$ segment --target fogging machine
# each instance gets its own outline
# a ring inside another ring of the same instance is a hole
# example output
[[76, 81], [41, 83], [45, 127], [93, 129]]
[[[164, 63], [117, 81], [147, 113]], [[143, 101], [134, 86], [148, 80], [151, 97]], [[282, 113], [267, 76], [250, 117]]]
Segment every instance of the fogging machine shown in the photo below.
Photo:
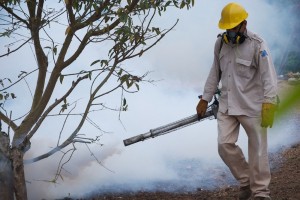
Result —
[[[218, 107], [219, 105], [218, 98], [217, 100], [216, 94], [220, 94], [218, 90], [214, 96], [214, 100], [213, 103], [209, 105], [205, 114], [202, 118], [196, 114], [190, 116], [174, 122], [159, 127], [154, 129], [150, 129], [150, 131], [146, 133], [137, 135], [127, 139], [123, 140], [125, 146], [127, 146], [147, 139], [152, 138], [166, 134], [185, 127], [207, 119], [217, 118]], [[198, 97], [200, 98], [203, 96], [201, 95]]]

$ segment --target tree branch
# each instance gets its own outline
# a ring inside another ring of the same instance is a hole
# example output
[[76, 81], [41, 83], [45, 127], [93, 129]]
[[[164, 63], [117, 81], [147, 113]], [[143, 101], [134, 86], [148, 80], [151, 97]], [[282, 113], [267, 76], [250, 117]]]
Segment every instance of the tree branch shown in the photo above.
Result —
[[35, 0], [27, 0], [26, 3], [27, 1], [27, 5], [31, 20], [30, 23], [32, 23], [35, 18], [35, 14], [36, 2]]
[[71, 112], [75, 109], [76, 105], [68, 112], [68, 113], [65, 118], [65, 119], [63, 123], [63, 125], [59, 134], [59, 137], [57, 142], [57, 146], [59, 146], [60, 139], [63, 131], [66, 123], [69, 117]]
[[66, 5], [66, 9], [69, 16], [69, 18], [71, 26], [75, 24], [75, 17], [73, 12], [72, 5], [73, 2], [72, 1], [68, 1], [68, 3]]
[[39, 0], [39, 2], [37, 8], [38, 8], [37, 13], [37, 17], [41, 22], [42, 13], [44, 4], [44, 0]]
[[38, 70], [39, 69], [36, 69], [28, 73], [25, 73], [27, 74], [15, 82], [8, 86], [0, 90], [0, 92], [5, 90], [11, 87], [19, 82], [27, 76], [34, 72]]
[[26, 44], [33, 38], [31, 37], [27, 40], [17, 48], [13, 50], [10, 50], [8, 53], [0, 55], [0, 58], [6, 56], [11, 55], [9, 54], [13, 53], [17, 51]]
[[38, 129], [44, 120], [51, 111], [59, 104], [65, 99], [68, 97], [78, 84], [81, 81], [88, 78], [88, 75], [84, 75], [86, 76], [81, 77], [76, 80], [76, 82], [72, 83], [72, 84], [71, 88], [67, 91], [65, 95], [63, 95], [60, 99], [56, 100], [53, 104], [48, 107], [48, 108], [39, 119], [33, 129], [28, 133], [27, 138], [30, 139]]
[[[143, 50], [143, 53], [147, 51], [157, 44], [160, 40], [164, 38], [166, 34], [170, 32], [177, 24], [179, 20], [177, 20], [175, 24], [167, 31], [163, 34], [152, 44]], [[122, 59], [122, 61], [133, 58], [133, 57], [140, 56], [140, 53], [138, 53], [127, 57], [124, 59]]]
[[4, 9], [10, 14], [22, 22], [28, 27], [29, 27], [29, 26], [28, 22], [14, 13], [12, 9], [10, 9], [7, 7], [1, 2], [0, 1], [0, 6]]
[[0, 111], [0, 120], [1, 120], [7, 124], [7, 125], [11, 127], [14, 132], [18, 127], [13, 121], [6, 116]]
[[[64, 68], [74, 61], [80, 54], [84, 49], [90, 37], [95, 36], [99, 36], [104, 34], [112, 30], [120, 23], [120, 19], [118, 18], [110, 25], [98, 31], [91, 31], [87, 32], [76, 51], [69, 59], [64, 62], [63, 67]], [[71, 30], [73, 28], [75, 29], [70, 31], [75, 31], [85, 27], [91, 23], [92, 22], [96, 21], [99, 17], [98, 15], [93, 15], [93, 16], [83, 23], [74, 27], [71, 26]], [[140, 0], [133, 0], [129, 7], [128, 8], [128, 13], [130, 13], [135, 7], [139, 1]], [[106, 0], [103, 4], [102, 8], [106, 7], [104, 6], [110, 1]], [[99, 12], [101, 15], [101, 10], [100, 8]]]
[[[101, 16], [102, 11], [104, 10], [106, 6], [109, 6], [107, 5], [111, 2], [109, 0], [105, 0], [102, 4], [101, 2], [100, 5], [97, 10], [95, 10], [94, 14], [89, 17], [88, 19], [83, 22], [76, 25], [76, 30], [82, 29], [83, 28], [95, 21], [99, 19]], [[81, 18], [83, 17], [79, 18], [79, 20], [83, 19]]]

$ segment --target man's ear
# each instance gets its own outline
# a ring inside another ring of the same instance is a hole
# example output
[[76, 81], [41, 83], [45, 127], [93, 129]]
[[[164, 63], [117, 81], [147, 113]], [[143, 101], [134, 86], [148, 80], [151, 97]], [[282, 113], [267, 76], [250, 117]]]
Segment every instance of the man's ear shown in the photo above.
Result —
[[244, 20], [243, 24], [246, 28], [247, 24], [247, 20]]

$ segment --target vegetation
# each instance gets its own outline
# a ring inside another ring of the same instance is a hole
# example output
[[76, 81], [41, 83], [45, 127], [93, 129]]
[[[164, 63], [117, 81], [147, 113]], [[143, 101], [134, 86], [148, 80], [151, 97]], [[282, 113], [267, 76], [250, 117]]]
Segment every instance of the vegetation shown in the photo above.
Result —
[[293, 51], [288, 54], [287, 61], [284, 68], [283, 74], [285, 74], [289, 72], [300, 72], [300, 52]]

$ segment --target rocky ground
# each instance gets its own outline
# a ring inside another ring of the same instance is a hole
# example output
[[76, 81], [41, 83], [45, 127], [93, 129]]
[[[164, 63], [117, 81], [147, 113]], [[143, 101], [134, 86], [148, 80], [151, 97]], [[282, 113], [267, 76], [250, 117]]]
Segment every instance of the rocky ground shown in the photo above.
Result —
[[[274, 153], [270, 154], [270, 158], [272, 178], [270, 186], [271, 194], [273, 200], [300, 200], [300, 132], [298, 132], [295, 143], [288, 148], [281, 149]], [[214, 190], [207, 190], [199, 189], [193, 192], [183, 192], [173, 193], [157, 191], [155, 192], [147, 192], [141, 191], [133, 193], [124, 193], [96, 194], [92, 197], [85, 199], [90, 200], [216, 200], [218, 199], [227, 200], [237, 199], [238, 185], [231, 185], [229, 186], [223, 186]], [[290, 113], [296, 123], [300, 123], [300, 102]], [[285, 94], [284, 92], [289, 91], [292, 86], [283, 81], [279, 82], [279, 88], [281, 92], [280, 95]]]

